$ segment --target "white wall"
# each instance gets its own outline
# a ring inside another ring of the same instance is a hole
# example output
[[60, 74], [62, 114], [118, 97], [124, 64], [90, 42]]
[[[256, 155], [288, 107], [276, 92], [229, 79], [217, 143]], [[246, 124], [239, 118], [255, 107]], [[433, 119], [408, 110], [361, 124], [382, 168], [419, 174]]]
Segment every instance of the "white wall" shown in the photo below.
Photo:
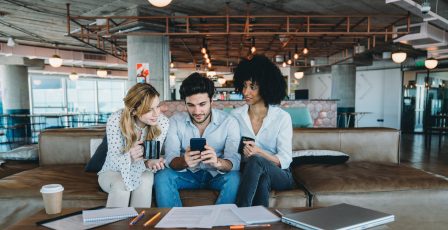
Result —
[[[382, 64], [377, 64], [369, 68], [357, 68], [356, 77], [356, 89], [355, 112], [371, 112], [371, 114], [364, 115], [358, 122], [359, 127], [370, 127], [381, 126], [400, 129], [401, 114], [401, 73], [399, 68], [391, 68]], [[379, 119], [383, 119], [384, 123], [382, 124], [376, 120]], [[381, 69], [381, 67], [386, 68], [390, 69]]]
[[309, 75], [305, 74], [304, 78], [302, 78], [299, 82], [297, 89], [308, 89], [309, 91], [309, 98], [312, 99], [330, 99], [331, 95], [331, 90], [332, 86], [331, 81], [331, 74], [329, 73], [325, 73], [323, 74], [315, 74]]

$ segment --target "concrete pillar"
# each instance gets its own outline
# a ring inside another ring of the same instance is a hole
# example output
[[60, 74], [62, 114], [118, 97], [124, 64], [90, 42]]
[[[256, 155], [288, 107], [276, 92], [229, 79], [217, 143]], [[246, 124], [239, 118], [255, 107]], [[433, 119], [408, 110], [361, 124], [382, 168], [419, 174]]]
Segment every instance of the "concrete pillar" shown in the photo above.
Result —
[[338, 127], [342, 127], [346, 126], [353, 127], [354, 125], [354, 117], [351, 118], [349, 124], [347, 124], [349, 116], [345, 113], [355, 112], [355, 101], [356, 79], [356, 66], [353, 64], [342, 64], [340, 65], [333, 65], [331, 68], [332, 86], [331, 95], [331, 99], [339, 99], [337, 108], [338, 118]]
[[[0, 75], [2, 83], [2, 106], [4, 114], [29, 114], [30, 112], [29, 92], [28, 81], [28, 69], [26, 66], [18, 65], [0, 65]], [[12, 129], [8, 129], [7, 138], [24, 137], [26, 131], [28, 137], [31, 136], [30, 126], [28, 125], [27, 126], [19, 127]], [[3, 124], [12, 127], [19, 124], [29, 124], [29, 117], [12, 117], [8, 119], [2, 119]], [[9, 124], [4, 124], [8, 121]]]
[[169, 39], [165, 36], [128, 36], [127, 39], [128, 63], [128, 89], [137, 83], [137, 78], [136, 63], [149, 63], [149, 78], [147, 82], [153, 85], [157, 89], [161, 96], [161, 99], [166, 100], [170, 98], [169, 83]]

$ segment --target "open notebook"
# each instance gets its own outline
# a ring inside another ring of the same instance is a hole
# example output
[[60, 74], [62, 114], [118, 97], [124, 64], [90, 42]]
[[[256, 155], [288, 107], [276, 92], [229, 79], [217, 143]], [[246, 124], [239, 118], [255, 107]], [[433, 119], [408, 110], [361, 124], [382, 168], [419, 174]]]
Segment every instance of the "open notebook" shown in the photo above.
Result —
[[138, 215], [137, 211], [132, 207], [121, 207], [119, 208], [108, 208], [93, 210], [84, 210], [82, 213], [83, 221], [86, 222], [93, 222], [110, 220], [121, 219], [125, 218], [134, 217]]

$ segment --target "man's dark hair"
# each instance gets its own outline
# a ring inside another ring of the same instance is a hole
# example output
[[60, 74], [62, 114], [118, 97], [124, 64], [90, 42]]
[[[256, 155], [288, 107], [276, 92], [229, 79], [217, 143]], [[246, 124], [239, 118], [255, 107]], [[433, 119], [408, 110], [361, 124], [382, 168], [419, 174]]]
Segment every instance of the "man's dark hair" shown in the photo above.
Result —
[[244, 82], [249, 80], [253, 83], [259, 85], [259, 92], [261, 97], [264, 101], [266, 106], [280, 104], [283, 99], [285, 98], [287, 85], [285, 80], [279, 68], [272, 62], [266, 57], [262, 55], [256, 55], [251, 59], [242, 59], [236, 68], [234, 74], [234, 86], [238, 92], [242, 93]]
[[199, 73], [195, 72], [190, 75], [185, 79], [183, 81], [180, 87], [180, 91], [181, 99], [185, 101], [185, 98], [190, 96], [193, 95], [201, 93], [207, 93], [211, 101], [215, 91], [215, 89], [213, 81], [208, 78], [201, 75]]

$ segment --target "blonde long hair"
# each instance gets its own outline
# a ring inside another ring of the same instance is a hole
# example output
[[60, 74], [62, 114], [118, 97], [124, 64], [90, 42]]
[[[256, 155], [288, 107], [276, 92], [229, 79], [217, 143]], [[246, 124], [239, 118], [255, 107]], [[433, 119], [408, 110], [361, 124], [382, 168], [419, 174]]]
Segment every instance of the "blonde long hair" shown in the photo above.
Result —
[[[141, 116], [150, 111], [152, 103], [156, 96], [159, 97], [160, 95], [155, 88], [151, 85], [147, 83], [138, 83], [131, 88], [130, 88], [124, 100], [125, 105], [120, 121], [120, 126], [122, 134], [125, 138], [126, 144], [123, 152], [129, 151], [133, 144], [139, 138], [136, 133], [134, 128], [136, 124], [135, 119], [140, 116]], [[148, 133], [145, 140], [151, 140], [160, 135], [161, 131], [158, 125], [154, 126], [149, 126]]]

